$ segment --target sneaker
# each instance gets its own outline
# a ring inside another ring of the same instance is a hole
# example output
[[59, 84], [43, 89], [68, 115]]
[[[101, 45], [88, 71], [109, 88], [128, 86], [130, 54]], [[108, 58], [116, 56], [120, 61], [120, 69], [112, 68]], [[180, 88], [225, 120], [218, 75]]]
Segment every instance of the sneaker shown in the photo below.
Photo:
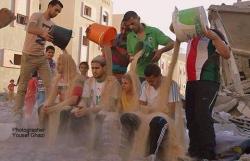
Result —
[[147, 161], [156, 161], [156, 155], [154, 154], [152, 154], [146, 157], [147, 159]]

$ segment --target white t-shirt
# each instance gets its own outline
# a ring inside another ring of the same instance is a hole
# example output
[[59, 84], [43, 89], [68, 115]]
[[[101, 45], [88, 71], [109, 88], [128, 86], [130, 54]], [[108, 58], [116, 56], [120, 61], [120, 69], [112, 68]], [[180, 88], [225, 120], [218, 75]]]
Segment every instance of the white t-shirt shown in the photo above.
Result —
[[[148, 102], [146, 103], [150, 106], [152, 106], [158, 95], [158, 89], [156, 89], [152, 86], [149, 85], [147, 81], [144, 81], [142, 84], [141, 94], [139, 100], [140, 98], [140, 101]], [[169, 102], [176, 102], [180, 101], [179, 90], [179, 88], [176, 82], [174, 81], [172, 81], [171, 87], [169, 93], [170, 91], [169, 96]]]
[[87, 98], [91, 98], [90, 107], [93, 107], [99, 104], [101, 96], [105, 83], [105, 81], [101, 82], [96, 82], [98, 81], [91, 79], [89, 79], [85, 81], [82, 97]]

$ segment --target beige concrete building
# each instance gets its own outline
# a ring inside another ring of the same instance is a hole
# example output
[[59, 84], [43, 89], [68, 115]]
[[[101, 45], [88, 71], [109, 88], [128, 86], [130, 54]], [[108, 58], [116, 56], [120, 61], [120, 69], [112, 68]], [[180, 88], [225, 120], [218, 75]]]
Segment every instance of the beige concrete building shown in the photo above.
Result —
[[[61, 0], [64, 6], [63, 10], [57, 17], [52, 20], [59, 26], [73, 30], [72, 38], [69, 44], [66, 49], [73, 57], [77, 64], [82, 61], [91, 61], [93, 57], [101, 53], [99, 46], [93, 42], [89, 42], [86, 37], [85, 31], [88, 26], [93, 23], [100, 23], [106, 25], [112, 25], [112, 12], [113, 4], [112, 0]], [[17, 19], [12, 23], [8, 26], [0, 30], [0, 73], [2, 76], [0, 82], [0, 92], [3, 92], [7, 87], [10, 79], [17, 81], [19, 75], [21, 58], [22, 50], [26, 31], [25, 30], [28, 19], [32, 13], [37, 12], [41, 12], [45, 11], [47, 7], [50, 0], [0, 0], [0, 8], [9, 8], [17, 15]], [[55, 48], [57, 53], [61, 53], [62, 52], [59, 48]]]
[[[173, 76], [173, 80], [175, 80], [178, 84], [180, 88], [180, 92], [182, 96], [185, 96], [186, 80], [186, 55], [181, 53], [180, 52], [177, 63], [176, 64]], [[168, 67], [171, 61], [171, 56], [173, 51], [168, 51], [170, 52], [164, 53], [161, 57], [161, 58], [159, 62], [159, 65], [162, 71], [163, 75], [166, 75], [168, 71]]]
[[120, 31], [120, 25], [123, 18], [124, 14], [113, 14], [113, 23], [112, 24], [116, 29], [119, 34]]
[[[113, 4], [112, 0], [60, 0], [64, 6], [61, 13], [55, 18], [53, 20], [56, 24], [62, 27], [73, 30], [72, 38], [66, 49], [73, 57], [77, 64], [82, 61], [86, 61], [90, 62], [93, 57], [101, 53], [100, 48], [97, 44], [87, 40], [86, 36], [85, 31], [88, 26], [93, 23], [98, 23], [111, 26], [112, 24], [112, 20]], [[42, 11], [46, 10], [48, 4], [50, 0], [40, 0], [41, 4], [41, 9]], [[62, 51], [57, 47], [57, 52], [61, 53]]]
[[1, 0], [0, 3], [0, 8], [6, 8], [10, 9], [14, 12], [17, 17], [17, 19], [9, 25], [6, 27], [0, 30], [0, 73], [1, 77], [0, 84], [0, 92], [3, 92], [7, 88], [10, 79], [14, 79], [16, 83], [18, 78], [21, 59], [21, 54], [23, 46], [26, 31], [25, 30], [28, 18], [33, 12], [35, 12], [39, 11], [39, 0]]

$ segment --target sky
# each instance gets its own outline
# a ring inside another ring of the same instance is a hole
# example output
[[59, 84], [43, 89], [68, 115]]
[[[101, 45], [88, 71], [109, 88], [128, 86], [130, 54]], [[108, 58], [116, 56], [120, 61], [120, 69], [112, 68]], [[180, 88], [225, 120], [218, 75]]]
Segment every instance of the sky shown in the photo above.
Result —
[[176, 6], [179, 10], [184, 9], [191, 8], [195, 7], [202, 6], [207, 10], [211, 4], [220, 5], [224, 3], [228, 5], [232, 5], [234, 3], [238, 1], [236, 0], [113, 0], [113, 13], [116, 14], [123, 14], [127, 11], [131, 10], [136, 11], [141, 18], [142, 22], [146, 23], [147, 25], [156, 27], [163, 31], [164, 33], [173, 39], [175, 38], [174, 34], [171, 33], [168, 28], [171, 22], [172, 18], [172, 13]]

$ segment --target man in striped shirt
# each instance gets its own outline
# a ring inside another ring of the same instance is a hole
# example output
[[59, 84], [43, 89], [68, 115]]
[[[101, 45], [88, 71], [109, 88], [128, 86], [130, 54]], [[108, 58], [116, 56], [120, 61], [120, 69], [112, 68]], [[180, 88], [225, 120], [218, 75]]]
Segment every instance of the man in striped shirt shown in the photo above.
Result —
[[[159, 93], [159, 89], [163, 77], [159, 66], [155, 64], [150, 64], [145, 67], [144, 73], [146, 81], [145, 80], [142, 84], [142, 89], [141, 94], [139, 99], [141, 105], [146, 105], [146, 107], [145, 108], [153, 108], [154, 101], [156, 101]], [[150, 125], [149, 138], [149, 155], [155, 154], [157, 150], [157, 146], [158, 146], [162, 143], [158, 143], [159, 138], [164, 138], [168, 127], [168, 124], [166, 119], [160, 116], [155, 116], [150, 122], [149, 127]], [[169, 98], [167, 103], [168, 103], [169, 112], [169, 116], [174, 119], [175, 117], [175, 111], [176, 103], [181, 100], [180, 99], [179, 94], [179, 89], [177, 84], [174, 80], [172, 82], [169, 93]], [[151, 110], [149, 109], [149, 113]]]
[[219, 69], [220, 65], [219, 61], [220, 57], [227, 59], [230, 57], [230, 53], [229, 48], [226, 44], [223, 35], [217, 30], [207, 29], [203, 36], [195, 37], [189, 41], [188, 46], [186, 68], [187, 74], [186, 97], [186, 111], [187, 127], [189, 130], [189, 136], [190, 140], [188, 152], [191, 157], [196, 157], [211, 160], [215, 158], [215, 148], [216, 144], [215, 139], [215, 134], [213, 124], [213, 120], [211, 115], [214, 104], [216, 99], [219, 86], [220, 78]]
[[[154, 103], [154, 102], [158, 96], [159, 90], [160, 84], [161, 86], [162, 76], [161, 71], [158, 65], [154, 64], [151, 64], [147, 65], [144, 71], [146, 82], [145, 80], [142, 84], [141, 94], [139, 99], [141, 105], [145, 105], [149, 108], [151, 108]], [[179, 90], [179, 88], [176, 82], [174, 81], [172, 81], [171, 87], [170, 87], [168, 103], [169, 110], [169, 116], [173, 118], [174, 118], [175, 112], [175, 103], [180, 101]]]

